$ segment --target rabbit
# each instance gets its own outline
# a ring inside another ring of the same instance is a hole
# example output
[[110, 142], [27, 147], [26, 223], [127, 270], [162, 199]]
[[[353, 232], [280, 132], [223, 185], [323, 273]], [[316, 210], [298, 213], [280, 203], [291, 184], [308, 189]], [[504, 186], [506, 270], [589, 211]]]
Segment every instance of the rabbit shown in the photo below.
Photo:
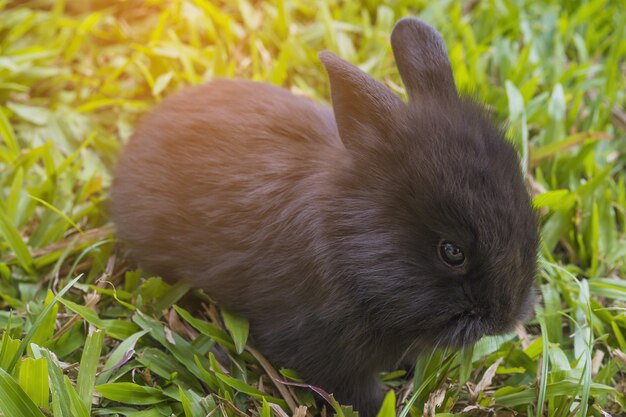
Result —
[[141, 121], [118, 161], [111, 192], [111, 213], [119, 237], [128, 247], [129, 255], [145, 270], [171, 281], [184, 280], [204, 290], [223, 307], [250, 320], [250, 342], [277, 366], [295, 369], [308, 383], [332, 393], [341, 404], [350, 404], [365, 417], [375, 417], [385, 393], [377, 375], [438, 346], [456, 348], [474, 343], [482, 336], [508, 332], [531, 312], [538, 245], [538, 221], [525, 186], [517, 153], [479, 103], [458, 94], [445, 46], [437, 30], [415, 18], [402, 18], [391, 31], [392, 50], [409, 99], [407, 103], [363, 71], [328, 51], [318, 54], [330, 80], [332, 108], [265, 83], [222, 79], [190, 88], [165, 99]]

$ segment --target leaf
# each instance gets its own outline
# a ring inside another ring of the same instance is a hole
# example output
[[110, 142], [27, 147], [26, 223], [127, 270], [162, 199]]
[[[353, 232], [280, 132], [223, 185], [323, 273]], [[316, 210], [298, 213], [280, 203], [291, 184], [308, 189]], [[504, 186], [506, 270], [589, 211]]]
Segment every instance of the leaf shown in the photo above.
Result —
[[19, 207], [21, 199], [23, 193], [24, 181], [24, 169], [20, 166], [15, 173], [13, 179], [10, 190], [6, 199], [6, 214], [11, 221], [15, 225], [20, 225], [19, 221]]
[[191, 344], [174, 332], [170, 333], [175, 343], [170, 343], [167, 339], [164, 327], [161, 323], [146, 316], [138, 311], [133, 317], [133, 321], [144, 329], [149, 330], [152, 337], [170, 352], [182, 364], [195, 376], [199, 379], [204, 378], [196, 365], [194, 360], [196, 356], [206, 370], [210, 367], [206, 358]]
[[625, 301], [626, 301], [626, 282], [622, 279], [600, 278], [594, 278], [589, 280], [589, 289], [592, 295]]
[[545, 324], [545, 329], [547, 333], [543, 335], [551, 342], [556, 343], [561, 343], [562, 333], [561, 312], [561, 303], [559, 291], [552, 285], [546, 284], [541, 286], [541, 290], [544, 301], [544, 307], [542, 317]]
[[328, 404], [333, 405], [333, 399], [331, 395], [323, 389], [309, 384], [297, 382], [287, 381], [282, 380], [275, 378], [273, 378], [275, 382], [285, 385], [299, 387], [307, 388], [314, 392], [324, 399]]
[[156, 404], [167, 400], [167, 398], [160, 389], [140, 385], [128, 382], [122, 382], [118, 383], [110, 383], [96, 386], [95, 389], [104, 397], [111, 400], [129, 404], [144, 405]]
[[474, 389], [475, 394], [482, 394], [483, 391], [492, 384], [493, 379], [497, 372], [499, 366], [504, 359], [505, 358], [498, 358], [495, 362], [488, 367], [483, 376]]
[[21, 357], [20, 350], [21, 341], [11, 338], [9, 331], [4, 331], [2, 335], [0, 350], [0, 368], [12, 371], [12, 365], [11, 367], [12, 360], [16, 357]]
[[593, 320], [589, 294], [588, 282], [585, 279], [577, 282], [579, 286], [579, 296], [577, 301], [576, 318], [579, 327], [574, 337], [574, 353], [578, 361], [577, 368], [582, 370], [582, 374], [578, 382], [578, 390], [580, 390], [581, 404], [581, 415], [587, 415], [587, 412], [591, 395], [592, 375], [592, 350], [594, 342], [594, 336], [591, 327]]
[[[537, 415], [543, 416], [543, 410], [545, 403], [548, 381], [548, 376], [549, 362], [548, 358], [549, 352], [549, 341], [548, 332], [544, 316], [543, 309], [537, 305], [536, 312], [540, 325], [542, 337], [542, 356], [541, 369], [538, 383], [539, 387], [537, 398]], [[499, 400], [497, 401], [502, 401], [502, 397], [498, 398], [497, 391], [493, 396]], [[526, 405], [535, 400], [534, 396], [533, 399], [527, 402]], [[515, 393], [520, 397], [522, 393]], [[532, 392], [533, 396], [536, 392]], [[513, 399], [517, 399], [517, 397], [513, 397]]]
[[44, 321], [47, 314], [54, 306], [59, 299], [83, 276], [81, 274], [69, 282], [54, 298], [51, 303], [46, 306], [40, 314], [37, 319], [28, 332], [21, 341], [18, 349], [15, 353], [10, 363], [6, 369], [11, 373], [22, 354], [31, 340], [33, 335], [40, 324]]
[[[203, 320], [194, 318], [190, 313], [178, 306], [174, 306], [177, 313], [187, 322], [202, 334], [212, 339], [234, 352], [236, 351], [231, 338], [223, 331], [212, 324]], [[250, 357], [246, 358], [243, 359], [249, 360]], [[247, 355], [245, 351], [243, 355]]]
[[568, 210], [559, 210], [555, 212], [545, 221], [541, 231], [541, 238], [542, 246], [549, 252], [553, 251], [561, 236], [571, 227], [570, 220], [571, 216]]
[[5, 370], [0, 368], [0, 408], [6, 417], [45, 417], [35, 403], [31, 400], [27, 394], [9, 374]]
[[70, 218], [66, 215], [60, 210], [51, 204], [44, 200], [28, 193], [28, 197], [36, 201], [52, 211], [58, 215], [62, 218], [78, 231], [79, 233], [84, 234], [84, 231]]
[[80, 363], [77, 384], [78, 395], [82, 401], [88, 413], [91, 409], [94, 381], [95, 382], [97, 368], [104, 339], [104, 332], [96, 329], [92, 329], [87, 337]]
[[553, 211], [560, 210], [570, 210], [576, 201], [574, 194], [565, 189], [554, 190], [548, 191], [537, 196], [533, 200], [533, 205], [537, 208], [542, 208], [546, 207]]
[[167, 87], [175, 74], [173, 71], [170, 71], [160, 75], [155, 81], [153, 86], [152, 91], [153, 96], [159, 96]]
[[411, 408], [419, 399], [421, 404], [425, 403], [425, 399], [431, 391], [430, 387], [434, 387], [438, 386], [443, 376], [445, 376], [452, 364], [458, 357], [458, 353], [454, 353], [450, 355], [446, 356], [439, 350], [435, 350], [429, 355], [420, 355], [416, 367], [414, 379], [416, 388], [413, 393], [400, 412], [399, 417], [406, 417], [409, 415]]
[[35, 106], [8, 102], [6, 106], [11, 110], [18, 116], [23, 119], [36, 125], [44, 126], [47, 123], [50, 117], [50, 110], [46, 108]]
[[264, 397], [262, 401], [262, 407], [260, 411], [259, 409], [259, 416], [262, 417], [271, 417], [271, 409], [266, 399]]
[[525, 174], [528, 166], [529, 154], [529, 141], [527, 121], [527, 115], [523, 97], [513, 82], [508, 79], [505, 83], [506, 92], [508, 100], [509, 118], [512, 124], [515, 125], [519, 124], [518, 128], [521, 133], [519, 136], [519, 148], [522, 154], [521, 157], [521, 166], [524, 174]]
[[54, 295], [52, 291], [48, 291], [43, 306], [45, 308], [50, 305], [52, 306], [47, 313], [43, 315], [40, 324], [36, 327], [31, 339], [31, 343], [34, 343], [38, 345], [42, 345], [50, 340], [54, 332], [58, 310], [58, 305], [54, 300]]
[[237, 353], [240, 354], [244, 351], [248, 335], [249, 329], [249, 324], [248, 320], [242, 317], [229, 312], [222, 308], [222, 314], [226, 328], [228, 329], [233, 339], [236, 349]]
[[270, 396], [263, 392], [251, 386], [240, 380], [218, 372], [216, 372], [215, 376], [227, 385], [235, 389], [236, 391], [241, 392], [259, 399], [265, 398], [270, 402], [278, 405], [285, 409], [288, 408], [287, 403], [283, 400]]
[[149, 333], [150, 330], [143, 330], [135, 333], [121, 342], [113, 351], [109, 356], [103, 367], [103, 371], [97, 376], [96, 383], [97, 385], [101, 385], [108, 381], [109, 376], [117, 369], [125, 363], [131, 358], [135, 351], [134, 349], [135, 345], [140, 338]]
[[560, 121], [563, 119], [566, 109], [564, 92], [563, 87], [560, 83], [557, 83], [554, 88], [551, 98], [549, 102], [548, 111], [549, 115], [555, 120]]
[[534, 165], [535, 164], [542, 160], [562, 153], [571, 148], [579, 145], [589, 139], [600, 139], [609, 140], [613, 137], [605, 133], [583, 132], [571, 135], [559, 141], [553, 142], [543, 146], [531, 149], [531, 159]]
[[179, 387], [179, 393], [184, 412], [186, 417], [204, 417], [211, 414], [211, 412], [215, 409], [216, 405], [213, 399], [210, 397], [203, 398], [192, 390], [184, 390]]
[[20, 154], [20, 150], [15, 133], [2, 107], [0, 107], [0, 139], [7, 145], [8, 149], [8, 158], [6, 162], [11, 162]]
[[95, 311], [89, 308], [65, 299], [60, 298], [59, 301], [68, 309], [77, 314], [85, 320], [96, 327], [105, 330], [106, 334], [121, 340], [125, 339], [130, 334], [134, 333], [138, 328], [132, 324], [126, 321], [116, 320], [102, 320]]
[[474, 345], [464, 346], [461, 350], [460, 362], [459, 369], [459, 384], [463, 385], [469, 380], [473, 367], [473, 360], [472, 362], [473, 355], [473, 351]]
[[167, 380], [174, 380], [184, 389], [190, 388], [199, 392], [203, 389], [195, 377], [188, 369], [181, 367], [179, 362], [173, 360], [172, 356], [156, 348], [148, 347], [137, 352], [136, 357], [137, 361], [144, 365], [148, 369], [157, 375]]
[[591, 256], [591, 263], [589, 275], [595, 276], [598, 269], [600, 253], [599, 249], [600, 235], [600, 226], [599, 211], [597, 202], [593, 201], [592, 207], [592, 211], [591, 222], [589, 229], [589, 237], [588, 242], [589, 248], [589, 252]]
[[29, 275], [35, 275], [36, 273], [34, 269], [33, 260], [29, 250], [11, 220], [0, 206], [0, 236], [4, 238], [15, 255], [20, 264], [26, 271]]
[[[498, 404], [511, 407], [530, 404], [537, 400], [537, 393], [535, 388], [523, 387], [512, 387], [508, 386], [494, 391], [494, 398]], [[580, 385], [578, 380], [565, 380], [546, 385], [546, 398], [553, 398], [559, 396], [568, 396], [578, 392]], [[590, 383], [590, 391], [595, 394], [616, 392], [614, 388], [603, 384]]]
[[55, 416], [66, 417], [89, 417], [89, 414], [72, 385], [69, 379], [63, 372], [54, 354], [47, 349], [39, 347], [38, 345], [32, 344], [30, 346], [34, 356], [37, 358], [46, 358], [48, 365], [48, 374], [51, 385], [52, 400], [52, 404]]
[[395, 392], [391, 389], [386, 395], [383, 402], [381, 407], [376, 417], [396, 417], [395, 402], [396, 404]]
[[20, 363], [19, 374], [19, 384], [27, 395], [33, 402], [37, 406], [47, 408], [49, 404], [49, 388], [48, 366], [46, 358], [35, 359], [31, 358], [26, 358]]

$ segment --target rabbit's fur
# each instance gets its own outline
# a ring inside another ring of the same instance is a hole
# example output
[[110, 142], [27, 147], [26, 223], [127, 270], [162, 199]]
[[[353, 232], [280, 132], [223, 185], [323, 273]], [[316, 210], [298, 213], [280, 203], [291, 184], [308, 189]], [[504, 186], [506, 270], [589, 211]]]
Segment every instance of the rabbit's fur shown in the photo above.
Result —
[[[458, 96], [443, 41], [435, 29], [416, 19], [401, 19], [391, 35], [394, 56], [410, 98], [407, 105], [380, 83], [328, 51], [319, 55], [330, 77], [333, 110], [265, 83], [220, 80], [185, 90], [167, 99], [142, 121], [119, 161], [112, 192], [112, 214], [120, 238], [127, 243], [131, 256], [146, 270], [172, 280], [185, 279], [210, 293], [221, 305], [250, 319], [252, 341], [276, 366], [294, 368], [307, 382], [333, 392], [341, 403], [351, 404], [366, 417], [375, 415], [383, 396], [376, 374], [435, 346], [459, 346], [472, 343], [483, 335], [509, 331], [532, 306], [537, 247], [537, 222], [520, 172], [518, 155], [478, 105]], [[459, 267], [451, 267], [440, 256], [442, 241], [453, 242], [464, 250], [466, 261]]]

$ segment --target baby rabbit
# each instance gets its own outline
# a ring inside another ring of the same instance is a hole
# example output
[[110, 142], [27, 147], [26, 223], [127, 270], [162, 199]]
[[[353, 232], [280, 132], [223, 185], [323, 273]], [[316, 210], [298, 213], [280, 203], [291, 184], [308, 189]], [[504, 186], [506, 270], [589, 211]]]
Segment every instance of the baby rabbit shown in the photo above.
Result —
[[458, 95], [443, 40], [432, 27], [412, 17], [399, 20], [391, 35], [392, 49], [410, 101], [404, 102], [372, 77], [326, 50], [319, 55], [330, 78], [333, 110], [269, 84], [222, 79], [188, 89], [165, 100], [140, 123], [119, 161], [112, 190], [111, 209], [119, 237], [127, 243], [131, 256], [147, 271], [172, 280], [184, 280], [204, 289], [224, 307], [250, 319], [252, 343], [277, 366], [293, 368], [309, 383], [333, 393], [339, 402], [352, 405], [365, 417], [375, 416], [384, 394], [376, 374], [437, 345], [456, 347], [476, 342], [480, 337], [510, 331], [531, 309], [538, 243], [536, 218], [520, 172], [518, 155], [479, 105]]

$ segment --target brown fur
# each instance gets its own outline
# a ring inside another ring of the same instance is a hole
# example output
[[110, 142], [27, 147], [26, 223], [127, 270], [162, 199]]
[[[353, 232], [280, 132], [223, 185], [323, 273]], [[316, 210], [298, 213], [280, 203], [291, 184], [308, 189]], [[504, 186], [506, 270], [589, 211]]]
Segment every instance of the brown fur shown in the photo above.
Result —
[[[112, 215], [132, 257], [146, 270], [173, 280], [184, 279], [204, 289], [222, 305], [250, 319], [252, 342], [277, 365], [296, 369], [308, 382], [335, 393], [340, 402], [352, 404], [366, 417], [375, 416], [383, 394], [376, 378], [377, 372], [395, 367], [407, 352], [412, 360], [415, 354], [436, 345], [457, 346], [475, 342], [480, 336], [508, 331], [531, 307], [537, 248], [537, 224], [520, 172], [517, 154], [476, 104], [457, 96], [444, 45], [435, 29], [415, 19], [402, 19], [391, 34], [394, 53], [411, 100], [407, 105], [374, 79], [327, 51], [319, 55], [330, 75], [333, 110], [264, 83], [220, 80], [188, 89], [165, 100], [141, 122], [119, 162], [112, 191]], [[451, 268], [438, 257], [438, 244], [445, 239], [463, 247], [467, 260], [462, 268]]]

